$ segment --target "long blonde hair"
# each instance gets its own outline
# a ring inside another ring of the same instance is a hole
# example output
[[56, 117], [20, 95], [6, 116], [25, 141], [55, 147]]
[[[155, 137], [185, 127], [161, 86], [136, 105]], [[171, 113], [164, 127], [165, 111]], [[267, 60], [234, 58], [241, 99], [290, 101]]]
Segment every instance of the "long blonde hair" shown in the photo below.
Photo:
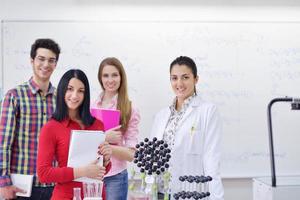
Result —
[[118, 92], [117, 109], [120, 110], [121, 114], [120, 123], [122, 126], [121, 130], [125, 131], [127, 130], [129, 121], [131, 116], [131, 101], [130, 101], [128, 96], [127, 81], [126, 73], [122, 64], [117, 58], [113, 57], [108, 57], [103, 60], [100, 64], [98, 72], [98, 79], [101, 86], [103, 90], [105, 90], [104, 89], [101, 77], [102, 77], [103, 68], [107, 65], [111, 65], [116, 67], [120, 75], [121, 79], [120, 86], [118, 90]]

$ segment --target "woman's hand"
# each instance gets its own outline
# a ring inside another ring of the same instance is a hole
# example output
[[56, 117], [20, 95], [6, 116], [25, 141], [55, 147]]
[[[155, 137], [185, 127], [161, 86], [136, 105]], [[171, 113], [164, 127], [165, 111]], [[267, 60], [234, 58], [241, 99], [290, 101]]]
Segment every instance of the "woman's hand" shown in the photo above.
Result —
[[103, 166], [107, 166], [107, 165], [110, 161], [110, 160], [112, 153], [112, 149], [110, 145], [109, 146], [108, 142], [105, 142], [101, 144], [100, 145], [98, 148], [98, 154], [103, 155]]
[[75, 179], [78, 178], [82, 177], [86, 177], [101, 180], [103, 180], [104, 175], [106, 171], [105, 167], [99, 165], [98, 160], [96, 160], [94, 161], [88, 165], [84, 167], [79, 168], [75, 168]]
[[120, 131], [121, 125], [118, 126], [113, 128], [106, 131], [105, 134], [105, 141], [106, 141], [111, 144], [120, 144], [122, 141], [122, 132]]

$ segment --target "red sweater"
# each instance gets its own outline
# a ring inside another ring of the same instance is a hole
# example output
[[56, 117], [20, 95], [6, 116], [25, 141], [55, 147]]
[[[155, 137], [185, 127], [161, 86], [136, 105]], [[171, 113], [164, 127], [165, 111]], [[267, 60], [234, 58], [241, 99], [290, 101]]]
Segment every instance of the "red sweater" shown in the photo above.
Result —
[[[83, 191], [81, 182], [74, 182], [74, 175], [73, 168], [67, 166], [69, 146], [71, 130], [83, 130], [78, 123], [68, 119], [61, 122], [52, 119], [47, 123], [45, 124], [41, 130], [39, 141], [38, 151], [37, 166], [37, 170], [39, 181], [47, 183], [55, 182], [56, 184], [52, 196], [51, 200], [71, 200], [73, 197], [73, 188], [77, 187], [81, 187], [81, 191]], [[103, 130], [103, 125], [101, 121], [97, 120], [90, 126], [83, 129], [85, 130]], [[52, 163], [54, 159], [58, 161], [58, 167], [53, 167]], [[111, 164], [110, 163], [106, 168], [107, 173], [110, 170]], [[105, 195], [103, 192], [103, 199], [105, 199]]]

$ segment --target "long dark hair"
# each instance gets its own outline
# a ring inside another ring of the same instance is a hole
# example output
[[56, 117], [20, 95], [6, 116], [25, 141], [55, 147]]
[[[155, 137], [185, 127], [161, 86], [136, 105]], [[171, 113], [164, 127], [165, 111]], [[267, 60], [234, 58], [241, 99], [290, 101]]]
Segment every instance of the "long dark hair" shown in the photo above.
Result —
[[83, 124], [87, 126], [92, 124], [94, 122], [95, 118], [91, 116], [90, 111], [90, 90], [89, 83], [87, 77], [84, 72], [78, 69], [71, 69], [66, 72], [62, 77], [59, 82], [57, 90], [56, 104], [56, 108], [52, 116], [55, 120], [60, 121], [61, 121], [69, 117], [68, 108], [65, 101], [65, 96], [69, 82], [72, 78], [75, 78], [79, 80], [83, 83], [85, 88], [84, 93], [84, 97], [83, 101], [78, 110], [80, 118], [83, 123]]

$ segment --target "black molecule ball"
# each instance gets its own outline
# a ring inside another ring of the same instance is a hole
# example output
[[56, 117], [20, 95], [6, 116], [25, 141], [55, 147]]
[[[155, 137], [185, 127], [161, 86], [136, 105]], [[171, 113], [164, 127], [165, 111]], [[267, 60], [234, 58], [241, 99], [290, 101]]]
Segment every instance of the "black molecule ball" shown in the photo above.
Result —
[[144, 140], [136, 145], [136, 151], [134, 155], [134, 163], [139, 167], [141, 172], [150, 175], [154, 174], [159, 175], [163, 173], [168, 167], [169, 169], [169, 165], [168, 163], [171, 157], [171, 151], [167, 144], [162, 140], [158, 140], [155, 136], [153, 139], [144, 138]]

